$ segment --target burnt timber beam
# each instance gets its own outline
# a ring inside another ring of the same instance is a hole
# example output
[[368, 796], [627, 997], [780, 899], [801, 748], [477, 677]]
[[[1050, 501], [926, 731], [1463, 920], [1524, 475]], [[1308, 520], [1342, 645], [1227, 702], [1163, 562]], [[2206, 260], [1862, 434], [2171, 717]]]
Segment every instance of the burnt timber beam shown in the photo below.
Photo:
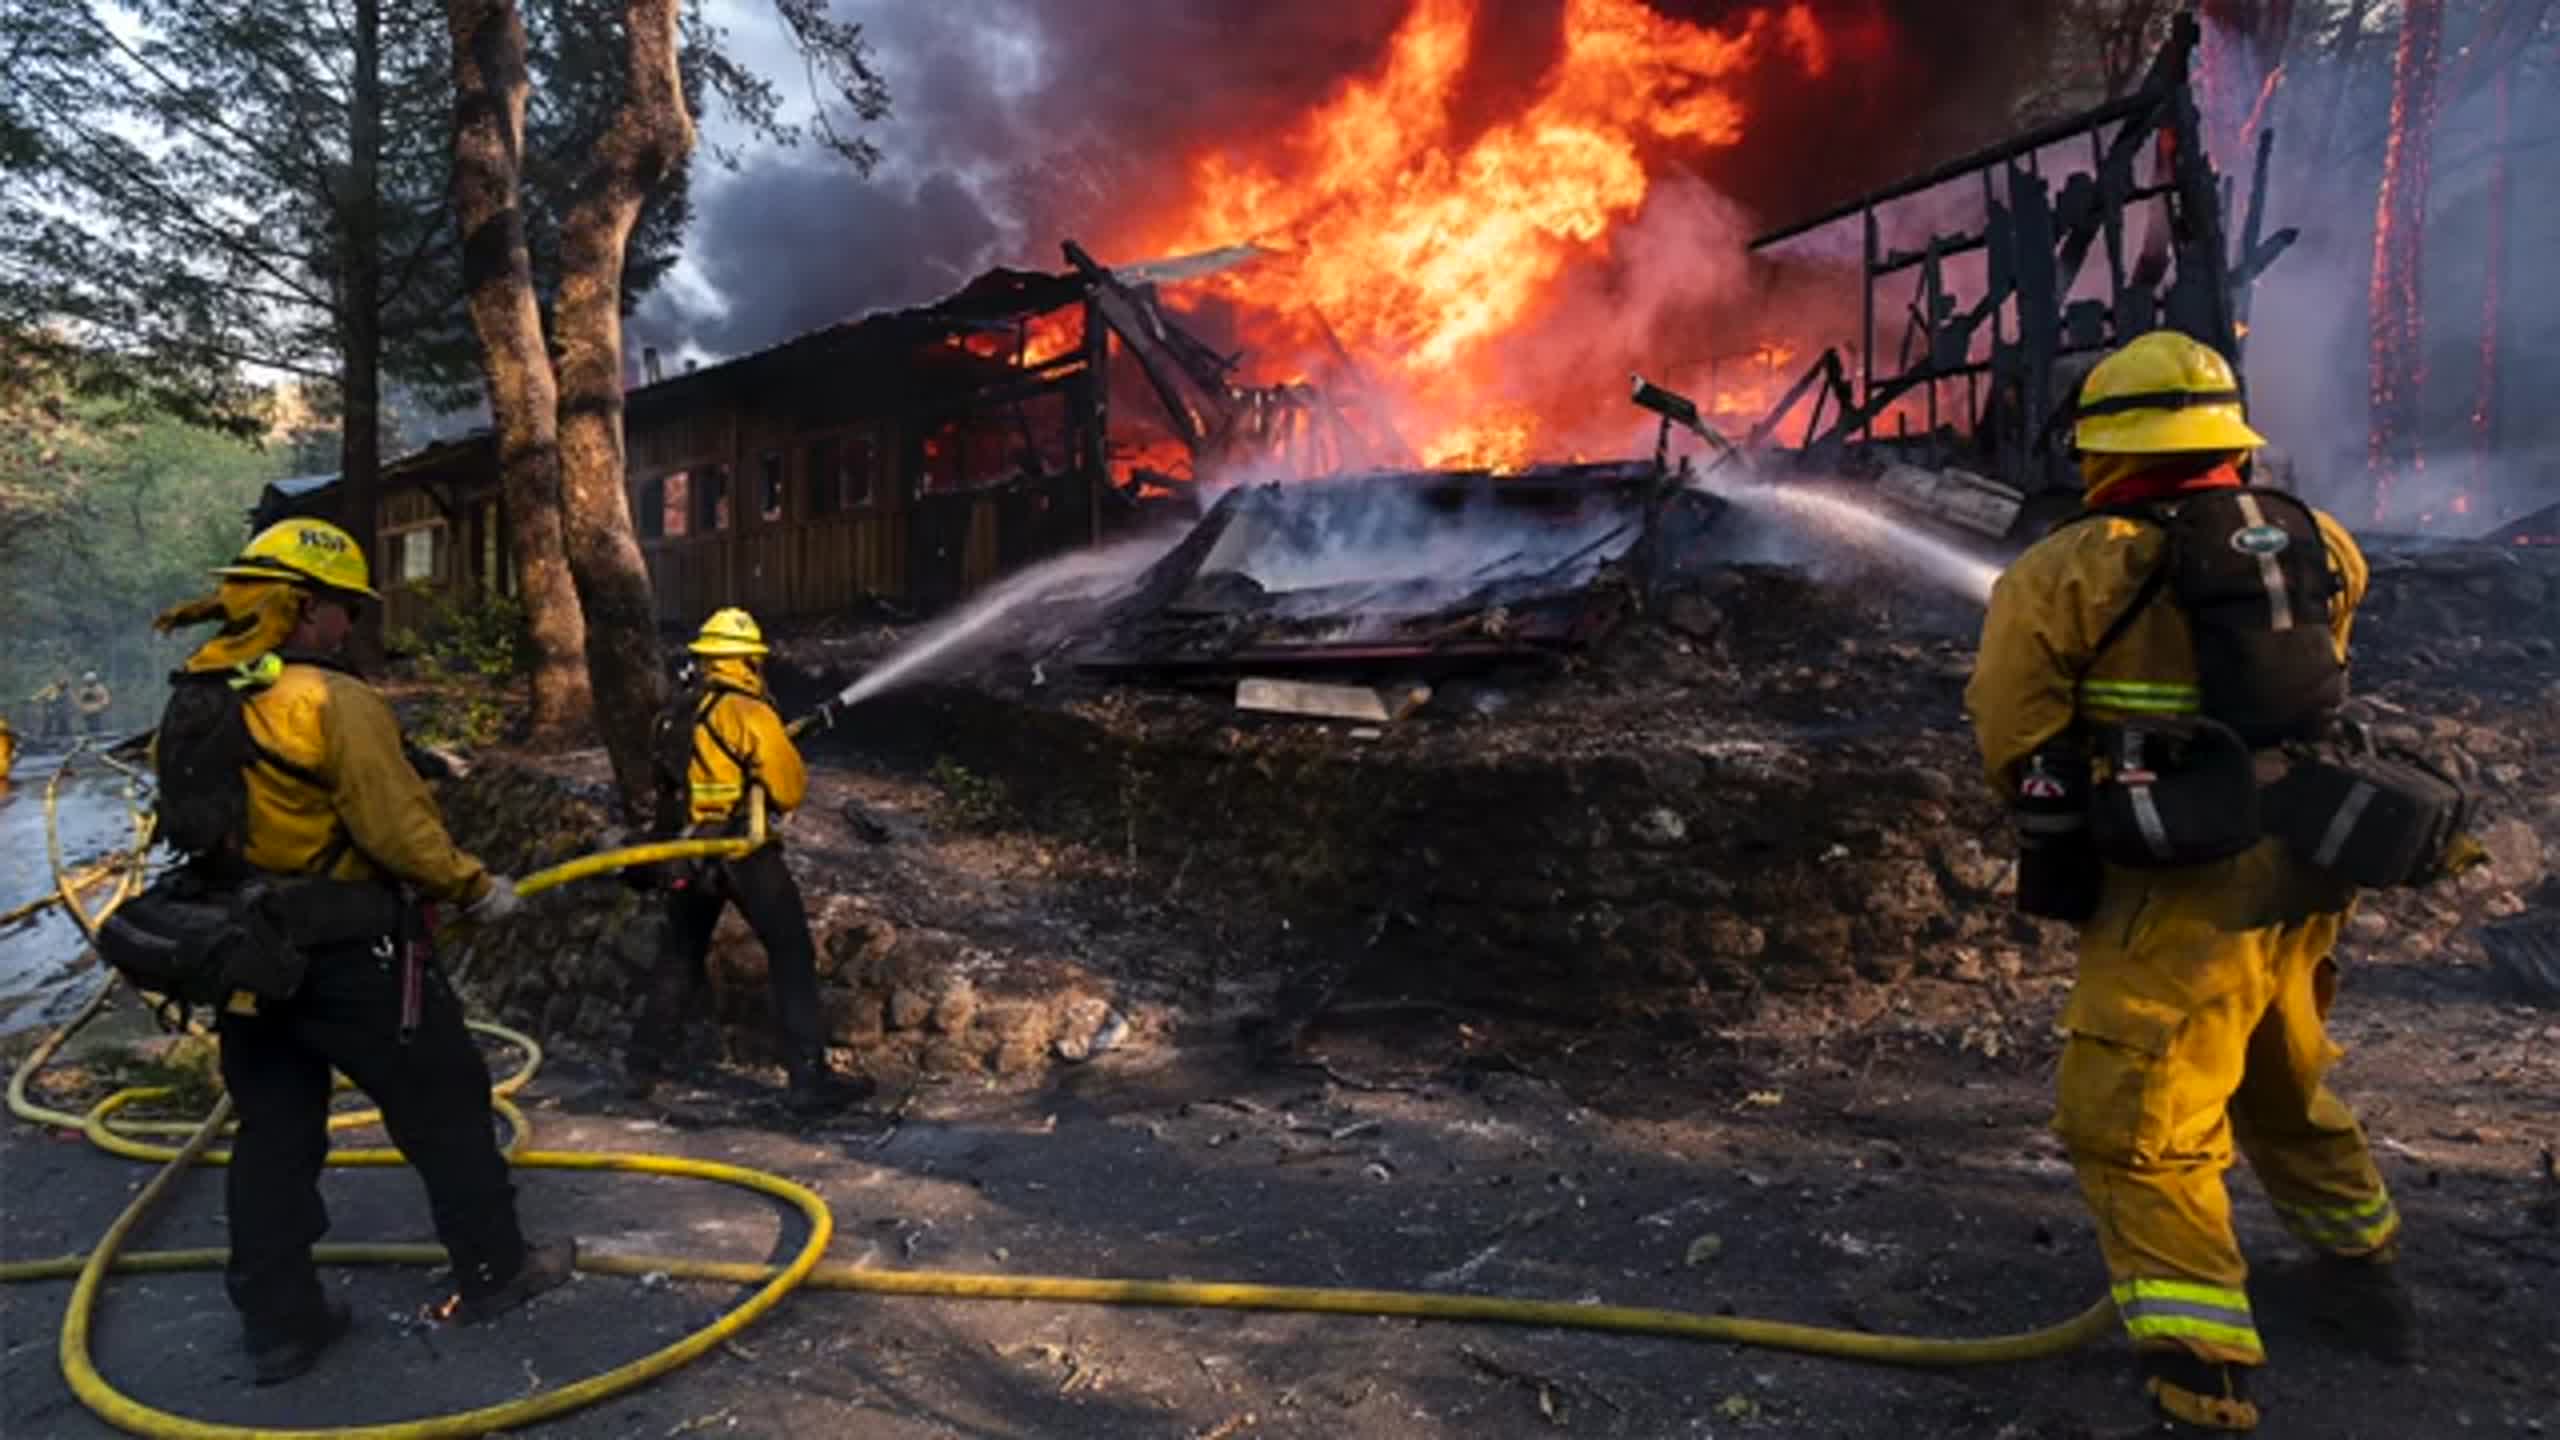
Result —
[[2161, 100], [2161, 66], [2175, 54], [2181, 80], [2186, 72], [2186, 53], [2196, 45], [2196, 22], [2182, 14], [2165, 55], [2135, 93], [2065, 118], [1965, 156], [1847, 202], [1751, 241], [1751, 249], [1767, 249], [1855, 215], [1970, 175], [1978, 169], [1990, 169], [2083, 133], [2144, 113]]
[[1071, 239], [1062, 243], [1065, 257], [1093, 287], [1095, 307], [1111, 328], [1119, 332], [1161, 402], [1187, 451], [1198, 454], [1207, 436], [1207, 422], [1159, 362], [1165, 326], [1160, 314], [1138, 294], [1123, 284]]

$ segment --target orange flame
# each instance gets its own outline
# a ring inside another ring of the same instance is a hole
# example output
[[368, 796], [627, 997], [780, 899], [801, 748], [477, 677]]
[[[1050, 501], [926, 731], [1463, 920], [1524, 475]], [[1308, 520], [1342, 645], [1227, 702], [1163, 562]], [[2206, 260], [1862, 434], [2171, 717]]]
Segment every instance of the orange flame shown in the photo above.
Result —
[[1031, 317], [1026, 321], [1022, 363], [1025, 367], [1038, 365], [1078, 349], [1085, 343], [1085, 308], [1081, 305], [1074, 305]]
[[[1244, 311], [1255, 356], [1286, 379], [1328, 370], [1331, 347], [1305, 343], [1322, 329], [1301, 316], [1310, 310], [1379, 376], [1404, 437], [1426, 463], [1516, 466], [1581, 416], [1558, 415], [1565, 397], [1529, 392], [1505, 368], [1506, 345], [1551, 319], [1568, 272], [1606, 259], [1612, 232], [1644, 207], [1662, 157], [1729, 147], [1743, 139], [1746, 117], [1733, 81], [1773, 53], [1813, 76], [1830, 67], [1830, 46], [1809, 3], [1755, 9], [1722, 30], [1665, 17], [1640, 0], [1566, 0], [1557, 59], [1512, 111], [1467, 131], [1453, 112], [1474, 39], [1478, 0], [1415, 0], [1375, 70], [1343, 86], [1290, 133], [1260, 152], [1208, 151], [1193, 160], [1188, 210], [1137, 239], [1148, 253], [1180, 253], [1251, 241], [1281, 255], [1207, 283]], [[1591, 409], [1588, 386], [1569, 404]]]

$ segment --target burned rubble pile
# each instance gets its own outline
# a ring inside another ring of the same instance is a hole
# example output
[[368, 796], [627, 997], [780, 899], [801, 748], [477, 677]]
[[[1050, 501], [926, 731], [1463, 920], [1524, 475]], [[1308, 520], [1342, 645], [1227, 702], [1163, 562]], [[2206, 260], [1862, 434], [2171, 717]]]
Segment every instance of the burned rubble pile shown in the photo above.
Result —
[[[1714, 1008], [1741, 997], [1921, 978], [1993, 985], [2067, 969], [2067, 935], [2011, 913], [2005, 815], [1978, 775], [1960, 704], [1976, 616], [1873, 569], [1741, 561], [1705, 564], [1644, 594], [1604, 565], [1590, 577], [1611, 617], [1577, 647], [1538, 644], [1435, 667], [1409, 654], [1293, 673], [1428, 690], [1427, 703], [1391, 723], [1316, 720], [1239, 711], [1232, 667], [1076, 668], [1051, 635], [968, 678], [890, 692], [812, 748], [820, 774], [971, 775], [1003, 789], [1007, 825], [1044, 853], [1085, 856], [1111, 873], [1109, 905], [1197, 935], [1189, 963], [1263, 991], [1275, 1011], [1355, 994], [1426, 996], [1580, 1022]], [[2376, 585], [2358, 641], [2358, 703], [2385, 739], [2418, 746], [2475, 785], [2492, 866], [2453, 888], [2369, 896], [2352, 925], [2350, 945], [2480, 967], [2482, 925], [2560, 906], [2560, 701], [2560, 553], [2375, 546]], [[831, 1037], [877, 1063], [1023, 1074], [1106, 1024], [1139, 993], [1162, 1020], [1183, 977], [1116, 975], [1107, 912], [1084, 961], [1009, 967], [953, 912], [926, 921], [864, 896], [885, 871], [848, 838], [794, 834], [811, 893]], [[653, 926], [640, 901], [617, 886], [588, 886], [531, 911], [464, 971], [475, 1000], [548, 1036], [617, 1043]], [[446, 787], [458, 834], [518, 872], [593, 846], [604, 814], [555, 778], [497, 767]], [[746, 1054], [763, 1042], [760, 952], [742, 936], [714, 953], [720, 1014]], [[843, 636], [805, 635], [782, 642], [785, 692], [844, 682]]]
[[[2009, 912], [2006, 819], [1978, 775], [1960, 704], [1978, 613], [1844, 560], [1818, 566], [1713, 562], [1621, 607], [1582, 647], [1522, 647], [1462, 667], [1371, 653], [1328, 673], [1430, 700], [1395, 723], [1323, 722], [1249, 714], [1234, 705], [1236, 666], [1188, 663], [1133, 677], [1123, 664], [1070, 673], [1055, 653], [1016, 656], [977, 681], [888, 696], [860, 724], [864, 754], [921, 768], [948, 761], [1004, 780], [1029, 823], [1124, 854], [1183, 904], [1291, 923], [1276, 964], [1334, 983], [1592, 1016], [1915, 975], [1972, 981], [2064, 967], [2067, 936]], [[2560, 841], [2560, 671], [2547, 636], [2560, 633], [2560, 557], [2376, 547], [2376, 588], [2359, 642], [2359, 686], [2384, 738], [2419, 746], [2477, 784], [2494, 866], [2454, 890], [2372, 896], [2357, 923], [2357, 940], [2477, 962], [2479, 923], [2524, 910]]]

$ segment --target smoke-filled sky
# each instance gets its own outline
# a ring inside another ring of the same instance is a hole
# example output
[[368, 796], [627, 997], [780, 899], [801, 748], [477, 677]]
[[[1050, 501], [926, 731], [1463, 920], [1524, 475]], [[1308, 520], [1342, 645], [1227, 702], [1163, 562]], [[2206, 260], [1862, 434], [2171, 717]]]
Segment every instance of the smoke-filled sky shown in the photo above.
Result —
[[[1055, 269], [1066, 236], [1124, 262], [1181, 207], [1199, 158], [1219, 152], [1247, 167], [1271, 162], [1277, 137], [1353, 79], [1375, 74], [1415, 0], [933, 0], [837, 0], [837, 15], [863, 23], [894, 91], [894, 116], [871, 132], [887, 157], [874, 177], [858, 179], [830, 154], [743, 145], [711, 116], [706, 138], [739, 145], [740, 169], [697, 161], [694, 225], [682, 263], [633, 319], [631, 343], [704, 360], [742, 353], [874, 309], [929, 301], [994, 263]], [[1571, 370], [1655, 369], [1681, 384], [1708, 354], [1665, 356], [1665, 337], [1699, 334], [1695, 312], [1665, 302], [1659, 324], [1625, 323], [1632, 292], [1720, 302], [1742, 286], [1744, 238], [2015, 131], [2018, 97], [2051, 91], [2053, 5], [2036, 0], [1812, 0], [1832, 55], [1824, 75], [1769, 62], [1734, 84], [1747, 115], [1738, 144], [1649, 153], [1656, 202], [1620, 229], [1611, 268], [1580, 275], [1615, 323], [1529, 350]], [[2388, 106], [2388, 30], [2372, 43], [2341, 113], [2339, 158], [2326, 173], [2308, 173], [2315, 118], [2325, 113], [2317, 64], [2297, 55], [2272, 119], [2280, 134], [2272, 221], [2303, 227], [2303, 240], [2261, 284], [2248, 363], [2261, 424], [2303, 463], [2305, 489], [2350, 506], [2362, 476], [2364, 326], [2380, 124]], [[2560, 198], [2545, 147], [2517, 151], [2507, 327], [2506, 431], [2490, 466], [2460, 455], [2481, 330], [2485, 104], [2477, 93], [2449, 105], [2441, 134], [2429, 247], [2427, 407], [2440, 458], [2410, 495], [2437, 495], [2497, 470], [2473, 515], [2483, 523], [2549, 496], [2560, 468], [2560, 411], [2531, 401], [2560, 368], [2560, 295], [2538, 263], [2560, 239]], [[1481, 0], [1472, 48], [1448, 105], [1457, 134], [1509, 118], [1555, 57], [1566, 0]], [[792, 90], [802, 73], [762, 0], [711, 0], [741, 57]], [[2560, 119], [2560, 98], [2523, 87], [2516, 93], [2516, 135], [2545, 136]], [[1722, 27], [1753, 7], [1738, 0], [1653, 0], [1660, 13]], [[1829, 301], [1779, 290], [1775, 301], [1830, 339], [1852, 338], [1828, 319]]]
[[[1209, 148], [1271, 136], [1378, 61], [1409, 0], [1298, 4], [1245, 0], [839, 0], [837, 15], [863, 23], [895, 92], [894, 116], [872, 132], [888, 157], [873, 178], [860, 180], [825, 152], [745, 148], [738, 170], [698, 161], [695, 224], [679, 271], [641, 306], [633, 341], [704, 358], [740, 353], [871, 309], [928, 301], [993, 263], [1057, 268], [1059, 240], [1073, 235], [1110, 258], [1113, 233], [1179, 199], [1192, 159]], [[1663, 156], [1666, 166], [1691, 168], [1753, 219], [1777, 222], [2003, 132], [2008, 102], [2040, 59], [2045, 7], [2028, 0], [1949, 6], [1914, 0], [1819, 0], [1836, 63], [1822, 83], [1777, 83], [1750, 98], [1750, 139], [1713, 155]], [[1564, 0], [1489, 0], [1454, 110], [1461, 124], [1496, 119], [1554, 58]], [[761, 0], [718, 0], [711, 9], [745, 59], [791, 88], [801, 71]], [[1754, 7], [1722, 0], [1661, 0], [1663, 14], [1718, 24]]]

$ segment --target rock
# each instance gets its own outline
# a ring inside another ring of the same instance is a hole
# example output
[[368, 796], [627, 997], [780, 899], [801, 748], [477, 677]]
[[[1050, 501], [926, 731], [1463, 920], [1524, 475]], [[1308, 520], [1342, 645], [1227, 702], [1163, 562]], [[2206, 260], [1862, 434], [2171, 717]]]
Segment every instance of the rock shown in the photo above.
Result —
[[2518, 890], [2529, 890], [2539, 883], [2547, 872], [2547, 858], [2544, 844], [2536, 831], [2524, 821], [2510, 818], [2491, 825], [2479, 833], [2478, 839], [2490, 856], [2490, 868], [2501, 886]]
[[822, 931], [826, 936], [820, 946], [818, 968], [821, 978], [832, 978], [849, 970], [854, 979], [878, 979], [881, 965], [900, 940], [897, 927], [877, 915], [856, 912]]
[[1863, 907], [1868, 913], [1914, 926], [1927, 918], [1942, 914], [1947, 906], [1934, 869], [1923, 860], [1905, 860], [1869, 867], [1863, 886]]
[[1047, 1046], [1043, 1043], [1018, 1037], [1001, 1040], [990, 1061], [991, 1067], [999, 1077], [1014, 1078], [1033, 1073], [1043, 1068], [1047, 1059]]
[[847, 987], [831, 986], [820, 990], [820, 1002], [823, 1032], [832, 1043], [859, 1049], [876, 1044], [883, 1036], [883, 1007], [879, 992]]
[[976, 1072], [982, 1068], [983, 1051], [961, 1038], [940, 1037], [928, 1042], [920, 1058], [920, 1066], [926, 1073], [941, 1076], [953, 1076]]
[[1036, 1054], [1044, 1052], [1056, 1029], [1056, 1017], [1048, 1007], [1030, 1000], [1016, 999], [989, 999], [982, 1002], [977, 1019], [978, 1026], [992, 1035], [1001, 1047], [1025, 1045]]
[[954, 978], [934, 1000], [928, 1019], [930, 1028], [940, 1034], [958, 1036], [967, 1032], [978, 1011], [979, 1001], [975, 987], [965, 978]]
[[1708, 954], [1718, 959], [1737, 962], [1755, 959], [1767, 950], [1767, 937], [1763, 930], [1729, 913], [1716, 913], [1706, 917], [1693, 929]]
[[1938, 852], [1947, 876], [1960, 890], [1977, 895], [1986, 895], [1998, 889], [2013, 867], [2007, 856], [1993, 854], [1975, 838], [1965, 837], [1954, 841]]
[[1073, 1063], [1085, 1060], [1116, 1043], [1126, 1030], [1126, 1023], [1109, 1003], [1097, 995], [1076, 995], [1059, 1007], [1056, 1025], [1059, 1034], [1052, 1047], [1058, 1057]]
[[934, 1009], [934, 1001], [922, 992], [909, 987], [902, 986], [890, 991], [886, 1011], [886, 1026], [893, 1031], [914, 1030], [924, 1025]]

